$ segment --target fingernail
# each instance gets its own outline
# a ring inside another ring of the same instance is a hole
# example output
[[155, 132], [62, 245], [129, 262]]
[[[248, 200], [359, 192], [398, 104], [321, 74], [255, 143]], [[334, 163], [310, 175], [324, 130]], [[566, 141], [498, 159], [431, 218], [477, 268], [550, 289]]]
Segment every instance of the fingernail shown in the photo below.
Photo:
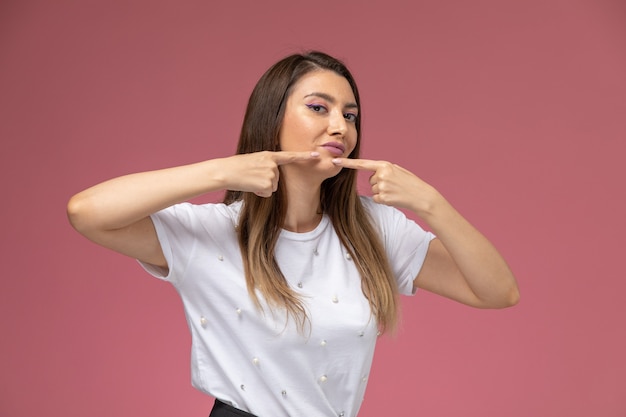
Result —
[[311, 152], [311, 155], [312, 157], [316, 157], [320, 155], [320, 153], [318, 152]]
[[332, 161], [332, 162], [336, 164], [340, 164], [341, 163], [341, 159], [337, 158], [333, 158]]

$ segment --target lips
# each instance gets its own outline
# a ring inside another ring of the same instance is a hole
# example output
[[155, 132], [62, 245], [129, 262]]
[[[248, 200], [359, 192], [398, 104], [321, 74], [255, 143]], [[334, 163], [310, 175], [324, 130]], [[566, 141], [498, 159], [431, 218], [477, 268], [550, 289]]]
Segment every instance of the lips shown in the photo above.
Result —
[[330, 153], [335, 156], [339, 156], [344, 154], [345, 150], [345, 148], [343, 144], [336, 142], [330, 142], [322, 145], [321, 147], [325, 149]]

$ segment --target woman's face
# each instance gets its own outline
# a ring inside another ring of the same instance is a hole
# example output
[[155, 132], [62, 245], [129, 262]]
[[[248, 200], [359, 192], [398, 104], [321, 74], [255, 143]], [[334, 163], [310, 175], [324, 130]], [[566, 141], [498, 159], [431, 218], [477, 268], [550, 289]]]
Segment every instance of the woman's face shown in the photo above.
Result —
[[358, 115], [358, 109], [355, 98], [349, 83], [344, 77], [332, 71], [326, 70], [317, 70], [305, 74], [294, 86], [286, 104], [285, 112], [279, 136], [281, 151], [315, 151], [320, 153], [320, 158], [314, 162], [314, 168], [316, 172], [324, 173], [325, 179], [335, 175], [341, 170], [330, 161], [337, 157], [347, 157], [353, 150], [357, 142], [356, 120]]

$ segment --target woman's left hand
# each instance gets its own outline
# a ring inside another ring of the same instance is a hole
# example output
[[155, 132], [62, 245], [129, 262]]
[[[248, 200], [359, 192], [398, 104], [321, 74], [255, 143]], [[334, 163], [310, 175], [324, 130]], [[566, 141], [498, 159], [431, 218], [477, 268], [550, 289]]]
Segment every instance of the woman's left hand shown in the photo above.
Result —
[[335, 165], [347, 168], [372, 171], [370, 179], [373, 200], [378, 203], [411, 210], [426, 222], [437, 238], [431, 242], [423, 265], [419, 274], [414, 281], [413, 285], [468, 305], [483, 308], [500, 308], [515, 305], [519, 299], [519, 292], [515, 278], [502, 257], [494, 246], [458, 212], [449, 203], [437, 190], [407, 170], [391, 162], [360, 159], [337, 158], [332, 160]]
[[405, 168], [387, 161], [379, 161], [360, 159], [337, 158], [332, 161], [338, 166], [354, 169], [371, 171], [370, 182], [373, 200], [378, 203], [411, 210], [421, 217], [425, 216], [431, 210], [434, 203], [440, 196], [437, 190]]

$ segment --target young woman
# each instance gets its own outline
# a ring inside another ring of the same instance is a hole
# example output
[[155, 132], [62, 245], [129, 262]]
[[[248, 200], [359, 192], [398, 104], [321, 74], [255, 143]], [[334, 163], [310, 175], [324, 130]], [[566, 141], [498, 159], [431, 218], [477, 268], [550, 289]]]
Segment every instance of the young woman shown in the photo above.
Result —
[[[182, 298], [192, 338], [192, 380], [195, 387], [217, 399], [210, 416], [253, 415], [265, 417], [292, 416], [356, 416], [362, 401], [378, 334], [398, 323], [398, 294], [412, 295], [418, 287], [479, 308], [500, 308], [515, 305], [519, 297], [516, 280], [497, 250], [432, 187], [405, 169], [389, 162], [359, 159], [361, 114], [358, 90], [351, 74], [341, 62], [319, 51], [286, 57], [267, 70], [250, 96], [236, 155], [188, 165], [118, 177], [76, 194], [67, 205], [70, 224], [92, 241], [139, 260], [147, 271], [172, 283]], [[216, 190], [227, 190], [223, 204], [187, 204], [186, 200]], [[370, 170], [371, 198], [356, 195], [356, 170]], [[405, 217], [397, 208], [410, 209], [426, 223], [432, 234]]]

